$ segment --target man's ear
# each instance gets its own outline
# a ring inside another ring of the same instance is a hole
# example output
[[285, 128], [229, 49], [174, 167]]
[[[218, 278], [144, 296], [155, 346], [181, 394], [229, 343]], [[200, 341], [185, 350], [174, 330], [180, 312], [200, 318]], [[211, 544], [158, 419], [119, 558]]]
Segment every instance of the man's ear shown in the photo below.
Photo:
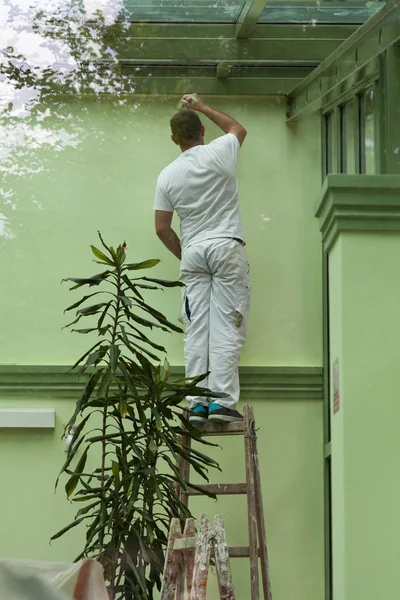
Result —
[[171, 135], [171, 139], [174, 143], [175, 144], [179, 146], [179, 143], [173, 135]]
[[201, 136], [204, 137], [205, 133], [205, 127], [203, 124], [201, 127]]

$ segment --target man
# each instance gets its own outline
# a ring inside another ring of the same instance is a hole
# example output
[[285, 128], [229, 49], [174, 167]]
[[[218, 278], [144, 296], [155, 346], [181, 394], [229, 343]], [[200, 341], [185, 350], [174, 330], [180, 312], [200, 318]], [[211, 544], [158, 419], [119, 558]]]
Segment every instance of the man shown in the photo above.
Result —
[[[246, 136], [246, 129], [232, 118], [210, 107], [197, 94], [189, 94], [182, 97], [182, 105], [187, 109], [177, 113], [171, 120], [172, 141], [180, 147], [182, 154], [161, 172], [157, 182], [154, 207], [156, 233], [167, 248], [181, 261], [180, 278], [184, 284], [182, 314], [186, 329], [184, 347], [186, 377], [192, 377], [211, 372], [200, 384], [216, 392], [226, 393], [228, 397], [209, 402], [209, 398], [189, 397], [191, 408], [190, 423], [199, 426], [207, 422], [229, 422], [243, 420], [236, 408], [240, 393], [238, 369], [241, 348], [245, 342], [250, 293], [249, 270], [244, 248], [245, 243], [240, 215], [236, 166], [240, 147]], [[205, 130], [196, 112], [206, 116], [226, 134], [207, 144], [203, 143]], [[179, 215], [181, 230], [181, 241], [171, 227], [174, 210]]]

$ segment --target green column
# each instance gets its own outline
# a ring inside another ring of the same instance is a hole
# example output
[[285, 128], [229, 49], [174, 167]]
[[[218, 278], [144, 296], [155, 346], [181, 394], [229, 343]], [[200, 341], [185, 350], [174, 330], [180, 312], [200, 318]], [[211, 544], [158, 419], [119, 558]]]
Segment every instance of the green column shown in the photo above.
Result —
[[400, 531], [400, 326], [400, 176], [392, 175], [359, 176], [329, 175], [324, 184], [317, 212], [325, 248], [329, 257], [329, 343], [332, 488], [332, 574], [333, 600], [375, 599], [396, 600], [399, 595], [397, 577]]

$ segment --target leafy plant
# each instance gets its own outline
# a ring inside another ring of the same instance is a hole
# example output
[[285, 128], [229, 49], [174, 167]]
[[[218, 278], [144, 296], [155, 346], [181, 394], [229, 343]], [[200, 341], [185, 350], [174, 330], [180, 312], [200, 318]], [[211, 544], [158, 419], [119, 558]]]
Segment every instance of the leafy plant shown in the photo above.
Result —
[[[74, 284], [70, 289], [98, 287], [102, 290], [89, 293], [65, 310], [76, 310], [76, 318], [66, 327], [73, 327], [90, 317], [98, 322], [72, 331], [82, 334], [96, 332], [100, 339], [71, 367], [89, 375], [86, 385], [65, 431], [74, 431], [65, 463], [60, 473], [69, 475], [65, 488], [68, 499], [83, 505], [76, 514], [74, 521], [53, 536], [53, 540], [82, 523], [87, 523], [85, 547], [77, 559], [90, 556], [98, 559], [103, 565], [111, 599], [152, 600], [155, 584], [159, 589], [170, 520], [174, 517], [186, 518], [190, 514], [177, 496], [176, 484], [186, 488], [188, 482], [182, 479], [178, 465], [184, 458], [207, 481], [207, 467], [218, 467], [216, 462], [203, 453], [182, 442], [182, 433], [209, 445], [182, 415], [182, 403], [186, 396], [195, 395], [212, 396], [211, 392], [196, 386], [204, 376], [170, 382], [167, 362], [161, 367], [159, 355], [166, 351], [145, 334], [143, 330], [183, 331], [145, 301], [144, 293], [181, 285], [180, 283], [145, 277], [132, 277], [138, 270], [155, 267], [159, 260], [149, 260], [138, 263], [126, 263], [126, 244], [121, 245], [116, 249], [107, 246], [99, 235], [104, 251], [92, 246], [95, 262], [107, 268], [102, 272], [87, 278], [68, 278]], [[88, 459], [100, 462], [94, 470], [87, 468]]]

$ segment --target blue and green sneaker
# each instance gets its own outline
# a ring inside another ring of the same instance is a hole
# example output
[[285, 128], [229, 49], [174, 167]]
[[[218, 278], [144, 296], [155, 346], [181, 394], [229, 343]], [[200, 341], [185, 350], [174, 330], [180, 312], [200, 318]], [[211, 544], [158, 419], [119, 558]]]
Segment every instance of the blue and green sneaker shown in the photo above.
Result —
[[239, 412], [235, 410], [226, 408], [219, 405], [215, 403], [211, 403], [209, 407], [208, 416], [208, 421], [214, 423], [218, 423], [239, 422], [243, 420], [243, 416]]
[[194, 407], [189, 410], [189, 420], [190, 424], [197, 427], [205, 424], [207, 420], [208, 416], [208, 407], [197, 403]]

